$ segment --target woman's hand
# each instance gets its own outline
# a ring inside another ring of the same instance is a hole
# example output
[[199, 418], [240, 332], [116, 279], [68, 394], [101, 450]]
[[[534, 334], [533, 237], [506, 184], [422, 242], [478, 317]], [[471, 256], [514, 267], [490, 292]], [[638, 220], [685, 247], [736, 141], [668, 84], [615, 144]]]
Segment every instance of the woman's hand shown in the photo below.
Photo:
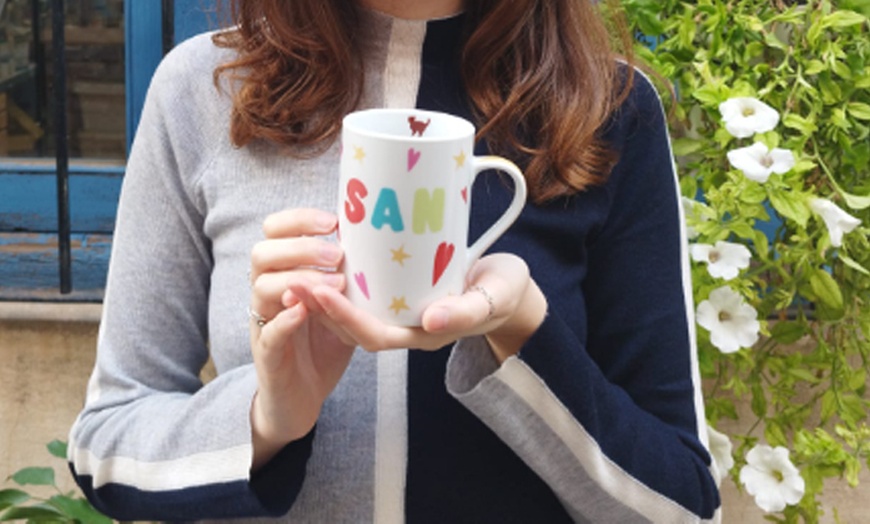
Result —
[[355, 346], [343, 342], [335, 335], [336, 329], [325, 324], [323, 318], [315, 320], [306, 306], [288, 290], [302, 282], [327, 288], [339, 294], [345, 286], [343, 276], [335, 272], [343, 257], [340, 246], [315, 236], [332, 234], [337, 226], [337, 219], [333, 214], [311, 209], [294, 209], [270, 215], [263, 224], [265, 239], [254, 247], [251, 254], [252, 312], [264, 322], [251, 321], [250, 340], [258, 381], [258, 390], [251, 407], [251, 419], [254, 454], [252, 469], [256, 469], [266, 462], [286, 444], [307, 434], [317, 421], [323, 402], [332, 391], [347, 367]]
[[547, 310], [547, 302], [537, 285], [531, 278], [526, 263], [517, 256], [506, 254], [494, 254], [480, 259], [472, 268], [467, 278], [467, 290], [463, 295], [446, 297], [433, 303], [424, 311], [420, 328], [397, 327], [385, 324], [366, 311], [354, 306], [334, 287], [311, 281], [300, 280], [290, 283], [290, 289], [313, 314], [327, 317], [338, 338], [372, 351], [399, 348], [437, 349], [460, 338], [473, 335], [485, 335], [500, 362], [515, 354], [542, 323]]

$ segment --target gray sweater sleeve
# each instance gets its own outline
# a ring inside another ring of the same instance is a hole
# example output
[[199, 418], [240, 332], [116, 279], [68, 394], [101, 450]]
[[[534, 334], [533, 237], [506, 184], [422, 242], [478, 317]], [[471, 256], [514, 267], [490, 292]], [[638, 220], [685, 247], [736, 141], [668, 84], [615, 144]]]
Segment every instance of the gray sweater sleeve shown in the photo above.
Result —
[[293, 499], [292, 490], [300, 484], [310, 446], [310, 437], [288, 447], [278, 459], [297, 463], [293, 478], [284, 479], [281, 507], [273, 506], [269, 495], [256, 490], [257, 479], [249, 476], [252, 454], [249, 408], [257, 385], [252, 364], [233, 369], [203, 387], [199, 374], [208, 357], [208, 308], [212, 259], [209, 240], [204, 233], [204, 209], [197, 191], [197, 179], [211, 160], [208, 124], [216, 121], [207, 104], [191, 103], [195, 96], [217, 96], [196, 91], [211, 88], [211, 64], [201, 62], [196, 51], [204, 46], [181, 46], [164, 60], [153, 79], [126, 172], [117, 220], [95, 368], [89, 383], [86, 404], [70, 433], [69, 460], [75, 479], [98, 508], [118, 519], [170, 519], [283, 513]]

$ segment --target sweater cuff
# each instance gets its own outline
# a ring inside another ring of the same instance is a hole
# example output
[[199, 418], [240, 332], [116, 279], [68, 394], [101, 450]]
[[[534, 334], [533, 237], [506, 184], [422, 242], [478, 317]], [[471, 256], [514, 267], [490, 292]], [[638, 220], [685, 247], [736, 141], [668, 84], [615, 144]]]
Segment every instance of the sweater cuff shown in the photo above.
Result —
[[288, 444], [283, 448], [268, 462], [251, 476], [250, 487], [269, 515], [277, 517], [286, 514], [292, 506], [301, 490], [305, 475], [306, 466], [312, 451], [316, 426], [305, 436]]
[[445, 381], [448, 392], [458, 399], [471, 394], [477, 389], [482, 386], [484, 382], [494, 380], [494, 374], [500, 367], [485, 337], [481, 335], [459, 340], [453, 348], [447, 364]]

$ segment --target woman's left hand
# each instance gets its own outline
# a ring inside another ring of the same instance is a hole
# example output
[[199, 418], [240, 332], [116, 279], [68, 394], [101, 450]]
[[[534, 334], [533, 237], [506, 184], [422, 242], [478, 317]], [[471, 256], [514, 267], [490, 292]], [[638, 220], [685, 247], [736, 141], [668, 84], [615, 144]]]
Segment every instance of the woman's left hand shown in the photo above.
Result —
[[494, 254], [482, 258], [472, 267], [467, 278], [467, 290], [463, 295], [445, 297], [428, 306], [422, 317], [422, 326], [418, 328], [402, 327], [385, 324], [366, 311], [352, 305], [347, 298], [332, 287], [310, 283], [293, 284], [290, 289], [312, 313], [328, 317], [327, 323], [344, 342], [358, 345], [369, 351], [405, 348], [438, 349], [461, 338], [474, 335], [486, 335], [495, 355], [500, 362], [515, 354], [543, 322], [547, 308], [546, 299], [530, 275], [527, 265], [521, 258], [510, 254]]

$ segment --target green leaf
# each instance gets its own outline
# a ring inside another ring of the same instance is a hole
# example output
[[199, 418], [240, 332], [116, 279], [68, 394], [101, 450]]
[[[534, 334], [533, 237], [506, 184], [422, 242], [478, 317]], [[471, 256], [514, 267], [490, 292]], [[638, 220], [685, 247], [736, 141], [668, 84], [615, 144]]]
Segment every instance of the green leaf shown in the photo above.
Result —
[[865, 275], [870, 276], [870, 270], [867, 269], [860, 264], [843, 253], [839, 251], [838, 257], [845, 265]]
[[73, 498], [57, 495], [48, 500], [48, 504], [61, 512], [65, 515], [82, 523], [93, 524], [111, 524], [112, 520], [102, 514], [92, 507], [86, 500], [78, 498]]
[[846, 9], [860, 13], [867, 17], [870, 17], [870, 0], [841, 0], [837, 5], [842, 9]]
[[861, 120], [870, 120], [870, 104], [859, 102], [849, 102], [847, 105], [847, 110], [850, 115], [854, 118]]
[[831, 79], [830, 75], [820, 75], [818, 82], [822, 95], [823, 102], [829, 105], [835, 104], [841, 101], [843, 97], [842, 90], [837, 82]]
[[741, 188], [738, 197], [743, 202], [753, 204], [761, 204], [767, 197], [767, 193], [761, 184], [753, 183], [744, 185], [746, 187]]
[[835, 391], [831, 389], [826, 389], [822, 395], [821, 404], [821, 410], [820, 414], [823, 423], [827, 420], [838, 411], [838, 405]]
[[838, 413], [841, 419], [848, 424], [853, 425], [866, 416], [864, 401], [856, 395], [852, 393], [844, 393], [842, 396], [842, 408]]
[[60, 458], [66, 460], [67, 456], [67, 444], [64, 442], [58, 440], [54, 440], [47, 445], [48, 451], [55, 457]]
[[760, 383], [756, 382], [751, 385], [752, 394], [751, 405], [752, 412], [759, 417], [763, 417], [766, 415], [767, 407], [767, 401], [762, 387]]
[[841, 129], [848, 132], [852, 127], [852, 123], [847, 119], [845, 109], [838, 107], [831, 110], [830, 122]]
[[841, 194], [849, 207], [858, 210], [862, 210], [870, 207], [870, 196], [861, 196], [850, 194], [851, 193], [842, 192]]
[[807, 223], [810, 217], [810, 211], [805, 201], [800, 197], [795, 196], [794, 192], [777, 190], [770, 190], [769, 195], [770, 201], [775, 210], [781, 215], [798, 223], [802, 228], [806, 228]]
[[861, 328], [861, 332], [862, 332], [865, 338], [870, 338], [870, 317], [865, 317], [858, 320]]
[[635, 14], [634, 19], [643, 33], [644, 35], [653, 37], [660, 36], [664, 31], [664, 25], [655, 12], [651, 10], [638, 10]]
[[807, 136], [812, 135], [818, 129], [816, 123], [799, 115], [793, 113], [789, 113], [783, 117], [782, 123], [786, 128], [794, 129]]
[[21, 504], [31, 499], [30, 495], [23, 491], [15, 489], [7, 489], [5, 490], [0, 490], [0, 511], [13, 506]]
[[849, 387], [854, 391], [859, 391], [863, 388], [867, 386], [866, 379], [866, 372], [862, 369], [856, 369], [849, 381]]
[[754, 234], [756, 230], [752, 228], [749, 224], [743, 223], [734, 223], [729, 226], [732, 232], [741, 238], [749, 240], [754, 238]]
[[773, 31], [767, 31], [763, 33], [764, 42], [770, 47], [782, 50], [783, 51], [788, 51], [789, 47], [786, 43], [781, 40]]
[[826, 70], [827, 66], [821, 61], [816, 59], [813, 59], [808, 62], [807, 66], [804, 71], [804, 74], [809, 75], [814, 75]]
[[859, 475], [861, 468], [861, 462], [853, 456], [849, 456], [846, 458], [845, 469], [845, 477], [850, 487], [855, 488], [859, 483]]
[[718, 108], [719, 104], [724, 101], [721, 91], [718, 87], [709, 84], [701, 87], [692, 92], [692, 96], [707, 106]]
[[820, 301], [831, 308], [838, 310], [842, 310], [844, 306], [843, 296], [839, 286], [832, 276], [827, 272], [821, 269], [816, 269], [810, 277], [810, 285], [813, 292]]
[[45, 506], [33, 506], [29, 507], [19, 507], [11, 508], [0, 516], [0, 522], [6, 522], [20, 520], [26, 520], [29, 524], [30, 522], [43, 523], [50, 523], [67, 522], [63, 514], [52, 508]]
[[839, 60], [835, 60], [832, 64], [832, 71], [838, 76], [845, 80], [850, 80], [852, 77], [852, 72], [846, 64]]
[[798, 174], [813, 170], [817, 165], [817, 164], [811, 160], [803, 158], [796, 162], [792, 169], [792, 172]]
[[680, 138], [672, 140], [672, 144], [673, 154], [678, 157], [685, 156], [700, 150], [703, 146], [704, 142], [700, 140], [687, 138]]
[[818, 42], [824, 30], [824, 27], [820, 20], [815, 20], [810, 26], [806, 33], [806, 37], [811, 46], [814, 47], [818, 44]]
[[814, 384], [818, 383], [821, 380], [805, 368], [796, 368], [788, 368], [787, 371], [788, 374], [798, 379]]
[[787, 446], [787, 440], [783, 431], [779, 424], [771, 423], [765, 427], [765, 437], [769, 446]]
[[839, 10], [822, 18], [822, 25], [826, 27], [842, 28], [861, 24], [869, 20], [864, 15], [848, 10]]
[[768, 239], [765, 233], [756, 229], [752, 240], [756, 251], [763, 259], [767, 259], [767, 255], [770, 248]]
[[807, 327], [803, 324], [798, 322], [784, 321], [774, 323], [771, 332], [771, 336], [778, 342], [782, 344], [792, 344], [808, 333]]
[[55, 479], [55, 471], [51, 468], [29, 467], [20, 470], [12, 475], [11, 479], [19, 485], [39, 485], [50, 486], [54, 485]]

